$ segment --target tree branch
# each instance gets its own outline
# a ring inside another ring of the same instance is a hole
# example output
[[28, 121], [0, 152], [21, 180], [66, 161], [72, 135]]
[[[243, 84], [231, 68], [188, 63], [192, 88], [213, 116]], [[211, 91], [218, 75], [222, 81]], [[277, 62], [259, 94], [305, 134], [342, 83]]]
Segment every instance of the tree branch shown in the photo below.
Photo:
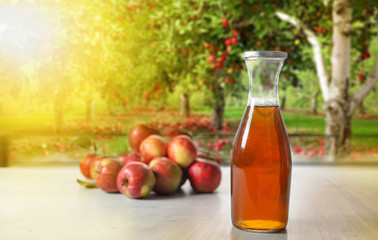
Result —
[[236, 24], [235, 27], [240, 28], [246, 27], [251, 25], [253, 24], [253, 20], [251, 19], [246, 19], [248, 20], [244, 20]]
[[372, 70], [369, 74], [366, 81], [365, 82], [361, 87], [359, 91], [354, 95], [349, 108], [349, 114], [352, 115], [354, 114], [357, 108], [361, 103], [365, 97], [366, 97], [376, 84], [378, 81], [378, 58], [377, 59], [376, 57], [375, 64]]
[[276, 14], [277, 17], [282, 20], [288, 22], [294, 26], [303, 29], [309, 43], [311, 44], [313, 52], [313, 58], [315, 63], [317, 74], [321, 89], [324, 100], [326, 102], [329, 98], [329, 92], [328, 75], [325, 68], [324, 61], [321, 51], [322, 49], [322, 45], [318, 40], [316, 34], [300, 21], [294, 17], [291, 16], [281, 11], [277, 11]]

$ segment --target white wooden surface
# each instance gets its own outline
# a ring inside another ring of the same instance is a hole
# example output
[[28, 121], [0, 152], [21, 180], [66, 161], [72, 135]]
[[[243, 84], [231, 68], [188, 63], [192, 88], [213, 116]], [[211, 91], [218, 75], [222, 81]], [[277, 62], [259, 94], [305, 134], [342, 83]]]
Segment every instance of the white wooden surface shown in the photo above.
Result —
[[378, 239], [378, 167], [370, 167], [294, 166], [293, 173], [289, 220], [287, 231], [274, 234], [260, 234], [241, 231], [232, 226], [230, 218], [229, 168], [223, 168], [222, 184], [214, 194], [196, 194], [192, 192], [188, 181], [184, 186], [182, 192], [172, 196], [160, 197], [152, 196], [148, 199], [134, 200], [119, 194], [107, 194], [98, 189], [86, 189], [78, 185], [74, 179], [81, 178], [78, 167], [0, 168], [0, 240], [19, 239], [63, 239], [67, 240], [80, 239], [140, 239], [144, 240], [151, 239], [179, 240], [184, 239], [218, 240], [223, 239], [372, 239]]

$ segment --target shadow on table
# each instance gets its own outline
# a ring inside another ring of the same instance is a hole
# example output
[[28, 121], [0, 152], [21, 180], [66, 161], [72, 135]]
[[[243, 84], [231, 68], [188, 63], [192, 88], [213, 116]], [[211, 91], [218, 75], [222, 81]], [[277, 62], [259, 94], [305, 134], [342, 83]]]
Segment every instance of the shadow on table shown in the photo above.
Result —
[[151, 194], [151, 193], [147, 196], [143, 198], [139, 199], [142, 200], [153, 200], [170, 199], [175, 199], [185, 197], [186, 194], [185, 194], [184, 190], [180, 188], [180, 189], [175, 192], [176, 193], [168, 194], [154, 194], [156, 193]]
[[218, 193], [217, 189], [212, 192], [196, 192], [195, 190], [191, 189], [188, 192], [187, 190], [187, 194], [190, 195], [195, 195], [199, 196], [202, 195], [206, 196], [211, 195], [217, 195]]
[[173, 199], [182, 198], [188, 195], [194, 195], [198, 196], [203, 195], [217, 195], [217, 193], [216, 191], [209, 193], [201, 193], [195, 192], [192, 188], [191, 190], [180, 188], [180, 189], [175, 192], [176, 193], [168, 194], [159, 194], [151, 193], [147, 196], [143, 198], [140, 199], [143, 200], [152, 200], [169, 199]]
[[257, 233], [243, 230], [232, 227], [231, 231], [230, 240], [256, 239], [261, 240], [287, 240], [287, 233], [286, 229], [283, 230], [278, 232], [272, 233]]

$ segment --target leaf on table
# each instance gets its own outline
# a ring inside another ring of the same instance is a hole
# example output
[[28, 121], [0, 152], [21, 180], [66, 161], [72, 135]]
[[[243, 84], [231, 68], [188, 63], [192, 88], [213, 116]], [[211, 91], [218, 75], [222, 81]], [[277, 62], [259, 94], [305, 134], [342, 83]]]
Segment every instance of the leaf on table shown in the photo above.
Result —
[[84, 180], [77, 179], [77, 182], [81, 185], [87, 188], [98, 188], [98, 187], [95, 182], [91, 181], [90, 182], [88, 181], [82, 181]]
[[91, 140], [89, 138], [82, 136], [77, 136], [79, 137], [74, 137], [76, 138], [72, 141], [71, 145], [73, 146], [77, 145], [83, 148], [89, 148], [92, 144]]

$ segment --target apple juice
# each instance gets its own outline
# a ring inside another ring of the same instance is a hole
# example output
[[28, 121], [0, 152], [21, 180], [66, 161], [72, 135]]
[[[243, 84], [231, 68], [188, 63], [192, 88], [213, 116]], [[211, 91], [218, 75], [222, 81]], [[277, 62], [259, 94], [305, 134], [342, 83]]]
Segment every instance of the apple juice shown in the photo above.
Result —
[[291, 156], [289, 143], [287, 133], [278, 104], [273, 106], [272, 104], [252, 105], [252, 113], [250, 104], [246, 109], [235, 138], [231, 162], [231, 178], [232, 222], [235, 227], [251, 231], [268, 232], [274, 232], [285, 228], [288, 220], [288, 215], [291, 173]]

